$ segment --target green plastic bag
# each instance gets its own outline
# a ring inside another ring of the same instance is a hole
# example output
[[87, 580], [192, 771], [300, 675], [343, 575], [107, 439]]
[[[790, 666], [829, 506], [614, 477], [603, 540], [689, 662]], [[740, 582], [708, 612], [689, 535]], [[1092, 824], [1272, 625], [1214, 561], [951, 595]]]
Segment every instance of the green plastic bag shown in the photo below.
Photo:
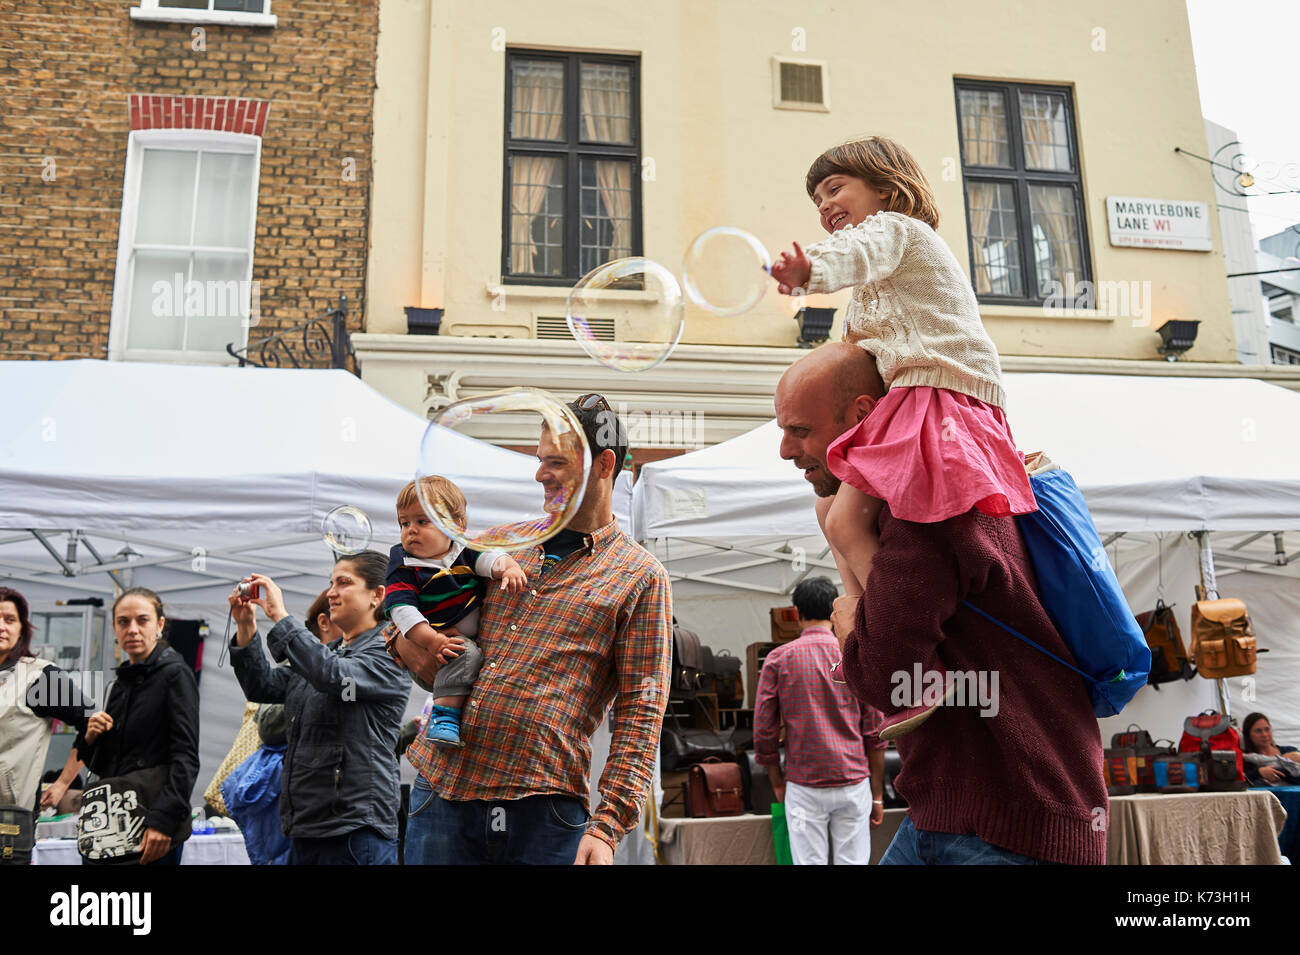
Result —
[[771, 820], [773, 840], [777, 865], [793, 865], [792, 853], [790, 847], [789, 836], [783, 803], [772, 803], [771, 808]]

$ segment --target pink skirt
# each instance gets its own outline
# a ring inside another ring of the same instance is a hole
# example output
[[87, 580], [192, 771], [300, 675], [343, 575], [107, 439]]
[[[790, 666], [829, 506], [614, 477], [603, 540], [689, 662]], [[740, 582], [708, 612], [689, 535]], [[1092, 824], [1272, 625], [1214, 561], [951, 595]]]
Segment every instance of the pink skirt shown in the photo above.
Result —
[[1008, 517], [1038, 510], [1024, 466], [1024, 457], [1017, 449], [1003, 410], [964, 394], [930, 386], [891, 388], [864, 420], [835, 440], [827, 450], [827, 464], [834, 476], [871, 496], [884, 500], [895, 517], [913, 522], [936, 523], [965, 513], [974, 508], [993, 517]]

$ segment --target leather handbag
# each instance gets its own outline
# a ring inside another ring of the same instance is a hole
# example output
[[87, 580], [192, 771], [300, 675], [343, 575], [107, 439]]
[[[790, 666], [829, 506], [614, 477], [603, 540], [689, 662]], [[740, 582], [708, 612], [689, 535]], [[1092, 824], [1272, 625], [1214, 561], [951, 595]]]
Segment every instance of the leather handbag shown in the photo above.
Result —
[[1157, 688], [1160, 683], [1192, 679], [1196, 674], [1182, 637], [1172, 606], [1158, 599], [1154, 610], [1137, 616], [1137, 620], [1152, 654], [1152, 665], [1147, 683]]
[[1153, 767], [1158, 793], [1175, 793], [1194, 792], [1198, 790], [1200, 783], [1199, 759], [1196, 754], [1183, 753], [1157, 756]]
[[0, 865], [29, 865], [35, 839], [35, 821], [31, 809], [15, 805], [0, 805]]
[[[121, 776], [98, 780], [85, 790], [77, 821], [77, 836], [78, 850], [86, 864], [122, 864], [138, 862], [141, 857], [146, 817], [168, 781], [169, 771], [167, 766], [132, 771]], [[174, 849], [192, 834], [192, 822], [186, 817], [170, 835]]]
[[1214, 600], [1201, 600], [1193, 604], [1191, 617], [1192, 627], [1192, 652], [1199, 674], [1210, 679], [1250, 675], [1256, 673], [1256, 637], [1245, 605], [1240, 599], [1226, 598]]
[[705, 728], [684, 728], [677, 713], [670, 708], [668, 714], [674, 725], [664, 724], [661, 731], [660, 763], [663, 770], [679, 770], [707, 759], [714, 758], [728, 760], [734, 758], [736, 752], [731, 730], [719, 730], [713, 727]]
[[688, 813], [693, 818], [700, 818], [739, 815], [745, 811], [743, 786], [740, 768], [735, 762], [724, 762], [716, 758], [710, 758], [691, 767], [688, 780]]
[[1104, 772], [1108, 795], [1112, 796], [1133, 794], [1136, 790], [1137, 775], [1135, 751], [1131, 748], [1105, 748], [1104, 753]]

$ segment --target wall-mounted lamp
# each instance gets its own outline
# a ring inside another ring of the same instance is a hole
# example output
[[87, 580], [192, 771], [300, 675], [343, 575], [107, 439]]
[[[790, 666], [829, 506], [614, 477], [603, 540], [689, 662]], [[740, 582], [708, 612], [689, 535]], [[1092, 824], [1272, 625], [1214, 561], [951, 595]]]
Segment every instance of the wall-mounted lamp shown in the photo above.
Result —
[[404, 308], [407, 320], [408, 334], [417, 335], [438, 335], [444, 310], [440, 308], [424, 308], [408, 306]]
[[828, 339], [836, 308], [819, 308], [805, 307], [798, 312], [797, 319], [800, 325], [800, 333], [797, 343], [799, 347], [810, 347], [824, 342]]
[[1162, 344], [1157, 350], [1169, 361], [1176, 361], [1180, 355], [1190, 349], [1195, 343], [1200, 322], [1196, 320], [1171, 320], [1164, 323], [1157, 331], [1162, 340]]

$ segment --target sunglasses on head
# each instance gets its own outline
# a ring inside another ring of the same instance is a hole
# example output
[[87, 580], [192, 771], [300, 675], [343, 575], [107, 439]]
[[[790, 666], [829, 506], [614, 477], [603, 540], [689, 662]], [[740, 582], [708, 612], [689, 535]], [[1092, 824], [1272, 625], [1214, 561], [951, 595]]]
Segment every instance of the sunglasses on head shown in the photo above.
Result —
[[[605, 397], [597, 393], [588, 393], [578, 397], [575, 403], [580, 410], [586, 412], [599, 410], [608, 412], [612, 415], [615, 412]], [[622, 468], [623, 457], [626, 453], [626, 447], [620, 446], [607, 449], [612, 451], [616, 457], [616, 468]], [[594, 453], [599, 454], [600, 450]]]

